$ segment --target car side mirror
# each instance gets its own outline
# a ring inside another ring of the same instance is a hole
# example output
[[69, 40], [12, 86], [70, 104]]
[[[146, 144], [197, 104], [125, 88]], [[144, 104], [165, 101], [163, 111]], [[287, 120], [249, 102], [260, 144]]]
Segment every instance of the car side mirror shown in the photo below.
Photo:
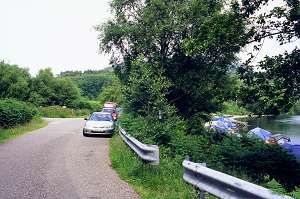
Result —
[[86, 118], [84, 118], [84, 120], [89, 120]]

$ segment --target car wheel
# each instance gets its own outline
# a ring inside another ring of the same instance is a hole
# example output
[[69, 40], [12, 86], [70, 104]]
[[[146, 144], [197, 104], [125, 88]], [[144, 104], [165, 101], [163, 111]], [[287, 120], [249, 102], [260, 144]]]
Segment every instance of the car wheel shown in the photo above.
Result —
[[83, 130], [83, 136], [86, 137], [89, 135], [87, 134], [86, 134]]

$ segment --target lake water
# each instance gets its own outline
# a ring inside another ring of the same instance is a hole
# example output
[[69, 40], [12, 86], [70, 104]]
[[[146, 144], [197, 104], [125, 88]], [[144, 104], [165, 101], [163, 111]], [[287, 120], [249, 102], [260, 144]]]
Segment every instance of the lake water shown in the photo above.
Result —
[[245, 119], [248, 123], [247, 131], [252, 129], [256, 127], [259, 127], [267, 130], [273, 133], [274, 134], [278, 133], [287, 135], [290, 137], [293, 144], [300, 144], [300, 115], [295, 115], [297, 116], [292, 116], [284, 118], [272, 118], [268, 117], [258, 118], [249, 118]]

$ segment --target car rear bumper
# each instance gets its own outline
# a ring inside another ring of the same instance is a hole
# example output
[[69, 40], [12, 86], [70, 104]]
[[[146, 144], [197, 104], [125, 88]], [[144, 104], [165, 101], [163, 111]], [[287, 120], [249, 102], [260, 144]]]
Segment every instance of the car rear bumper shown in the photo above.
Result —
[[83, 133], [85, 134], [96, 135], [108, 135], [113, 134], [114, 130], [115, 129], [105, 130], [91, 130], [83, 129]]

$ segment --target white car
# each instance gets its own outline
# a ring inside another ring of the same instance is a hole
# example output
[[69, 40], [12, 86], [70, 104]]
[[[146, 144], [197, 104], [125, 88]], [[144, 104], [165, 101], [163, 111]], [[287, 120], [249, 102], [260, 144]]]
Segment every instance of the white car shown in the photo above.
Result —
[[83, 136], [92, 135], [112, 135], [114, 131], [115, 125], [114, 121], [111, 114], [110, 113], [100, 112], [95, 112], [91, 114], [91, 115], [87, 120], [83, 129]]

